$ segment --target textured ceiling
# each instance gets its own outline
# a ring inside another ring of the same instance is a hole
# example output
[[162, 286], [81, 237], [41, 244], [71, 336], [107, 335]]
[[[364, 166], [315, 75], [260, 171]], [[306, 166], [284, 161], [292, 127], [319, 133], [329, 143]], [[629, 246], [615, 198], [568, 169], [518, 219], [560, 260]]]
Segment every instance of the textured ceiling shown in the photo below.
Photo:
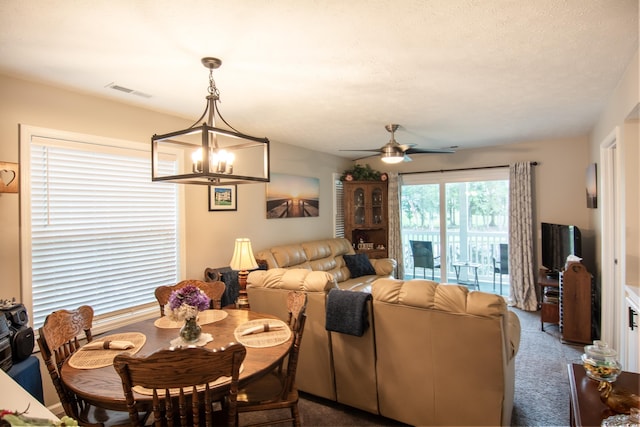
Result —
[[[228, 122], [241, 132], [353, 158], [367, 154], [337, 150], [381, 147], [390, 138], [383, 125], [400, 123], [396, 138], [401, 143], [413, 143], [422, 148], [478, 147], [549, 138], [587, 135], [638, 47], [638, 0], [323, 0], [204, 0], [200, 1], [150, 0], [0, 0], [0, 72], [54, 84], [196, 120], [204, 110], [208, 72], [199, 62], [203, 56], [221, 57], [223, 64], [213, 75], [221, 94], [221, 111]], [[151, 96], [147, 97], [119, 92], [106, 86], [113, 83]], [[157, 133], [173, 131], [158, 123]]]

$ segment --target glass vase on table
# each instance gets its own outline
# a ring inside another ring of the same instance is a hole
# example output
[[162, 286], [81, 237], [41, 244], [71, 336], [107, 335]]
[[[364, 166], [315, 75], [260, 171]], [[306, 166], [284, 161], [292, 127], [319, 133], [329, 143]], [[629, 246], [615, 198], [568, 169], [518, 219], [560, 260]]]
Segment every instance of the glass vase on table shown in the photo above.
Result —
[[201, 327], [197, 321], [197, 317], [191, 317], [185, 319], [185, 323], [180, 330], [180, 336], [184, 342], [189, 343], [197, 342], [201, 335], [202, 331]]

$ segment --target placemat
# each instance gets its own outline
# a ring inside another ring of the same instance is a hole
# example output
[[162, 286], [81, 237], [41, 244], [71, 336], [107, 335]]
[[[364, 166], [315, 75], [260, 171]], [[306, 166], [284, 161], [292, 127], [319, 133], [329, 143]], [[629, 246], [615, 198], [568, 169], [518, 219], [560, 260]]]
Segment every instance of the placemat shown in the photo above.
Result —
[[[216, 322], [225, 319], [228, 315], [227, 311], [221, 310], [204, 310], [198, 314], [198, 324], [203, 325]], [[159, 318], [154, 321], [154, 325], [159, 328], [175, 329], [179, 329], [184, 325], [185, 321], [179, 321], [173, 320], [168, 316], [164, 316]]]
[[[275, 346], [286, 342], [291, 336], [291, 331], [288, 324], [278, 319], [257, 319], [255, 320], [249, 321], [239, 326], [234, 330], [234, 334], [236, 341], [248, 347], [261, 348]], [[270, 327], [280, 327], [280, 329], [271, 330], [267, 332], [263, 332], [246, 335], [241, 335], [243, 331], [253, 327], [264, 325], [266, 323], [268, 323]]]
[[208, 333], [201, 333], [199, 339], [195, 342], [186, 342], [179, 336], [175, 338], [170, 341], [170, 347], [196, 346], [203, 346], [209, 342], [213, 341], [213, 336]]
[[84, 350], [80, 349], [73, 354], [69, 360], [69, 365], [74, 368], [79, 369], [92, 369], [99, 368], [111, 365], [115, 356], [121, 353], [126, 353], [131, 355], [137, 353], [142, 347], [146, 341], [146, 336], [138, 332], [130, 332], [128, 333], [113, 334], [96, 339], [91, 342], [100, 342], [108, 340], [128, 341], [134, 344], [133, 348], [125, 350], [106, 349], [92, 350]]
[[[230, 382], [231, 378], [226, 376], [222, 376], [209, 384], [211, 388]], [[141, 386], [135, 386], [131, 388], [135, 392], [144, 395], [153, 395], [153, 389], [146, 388]], [[179, 394], [179, 388], [170, 388], [170, 395], [175, 396]], [[199, 393], [205, 389], [205, 384], [196, 386], [196, 389]], [[244, 369], [244, 364], [242, 364], [238, 372], [242, 373]], [[190, 392], [191, 387], [188, 387]]]

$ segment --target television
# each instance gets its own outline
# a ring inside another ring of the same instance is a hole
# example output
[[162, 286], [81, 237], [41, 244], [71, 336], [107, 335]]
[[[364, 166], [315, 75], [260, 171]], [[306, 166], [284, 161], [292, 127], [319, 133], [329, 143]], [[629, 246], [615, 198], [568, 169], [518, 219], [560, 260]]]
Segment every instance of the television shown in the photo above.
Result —
[[581, 233], [577, 226], [571, 225], [564, 225], [541, 222], [541, 241], [542, 263], [543, 267], [547, 269], [549, 277], [557, 277], [564, 268], [568, 255], [574, 255], [578, 257], [582, 257]]

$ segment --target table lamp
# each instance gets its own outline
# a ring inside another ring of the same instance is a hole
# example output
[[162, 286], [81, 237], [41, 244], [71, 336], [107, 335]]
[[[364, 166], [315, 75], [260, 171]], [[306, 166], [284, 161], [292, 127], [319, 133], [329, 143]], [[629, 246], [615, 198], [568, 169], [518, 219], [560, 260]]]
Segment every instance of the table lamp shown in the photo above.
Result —
[[258, 265], [253, 254], [250, 239], [246, 238], [237, 238], [235, 241], [234, 253], [230, 262], [230, 269], [238, 271], [239, 294], [237, 302], [238, 308], [249, 308], [249, 303], [246, 289], [248, 270], [252, 270], [258, 268]]

